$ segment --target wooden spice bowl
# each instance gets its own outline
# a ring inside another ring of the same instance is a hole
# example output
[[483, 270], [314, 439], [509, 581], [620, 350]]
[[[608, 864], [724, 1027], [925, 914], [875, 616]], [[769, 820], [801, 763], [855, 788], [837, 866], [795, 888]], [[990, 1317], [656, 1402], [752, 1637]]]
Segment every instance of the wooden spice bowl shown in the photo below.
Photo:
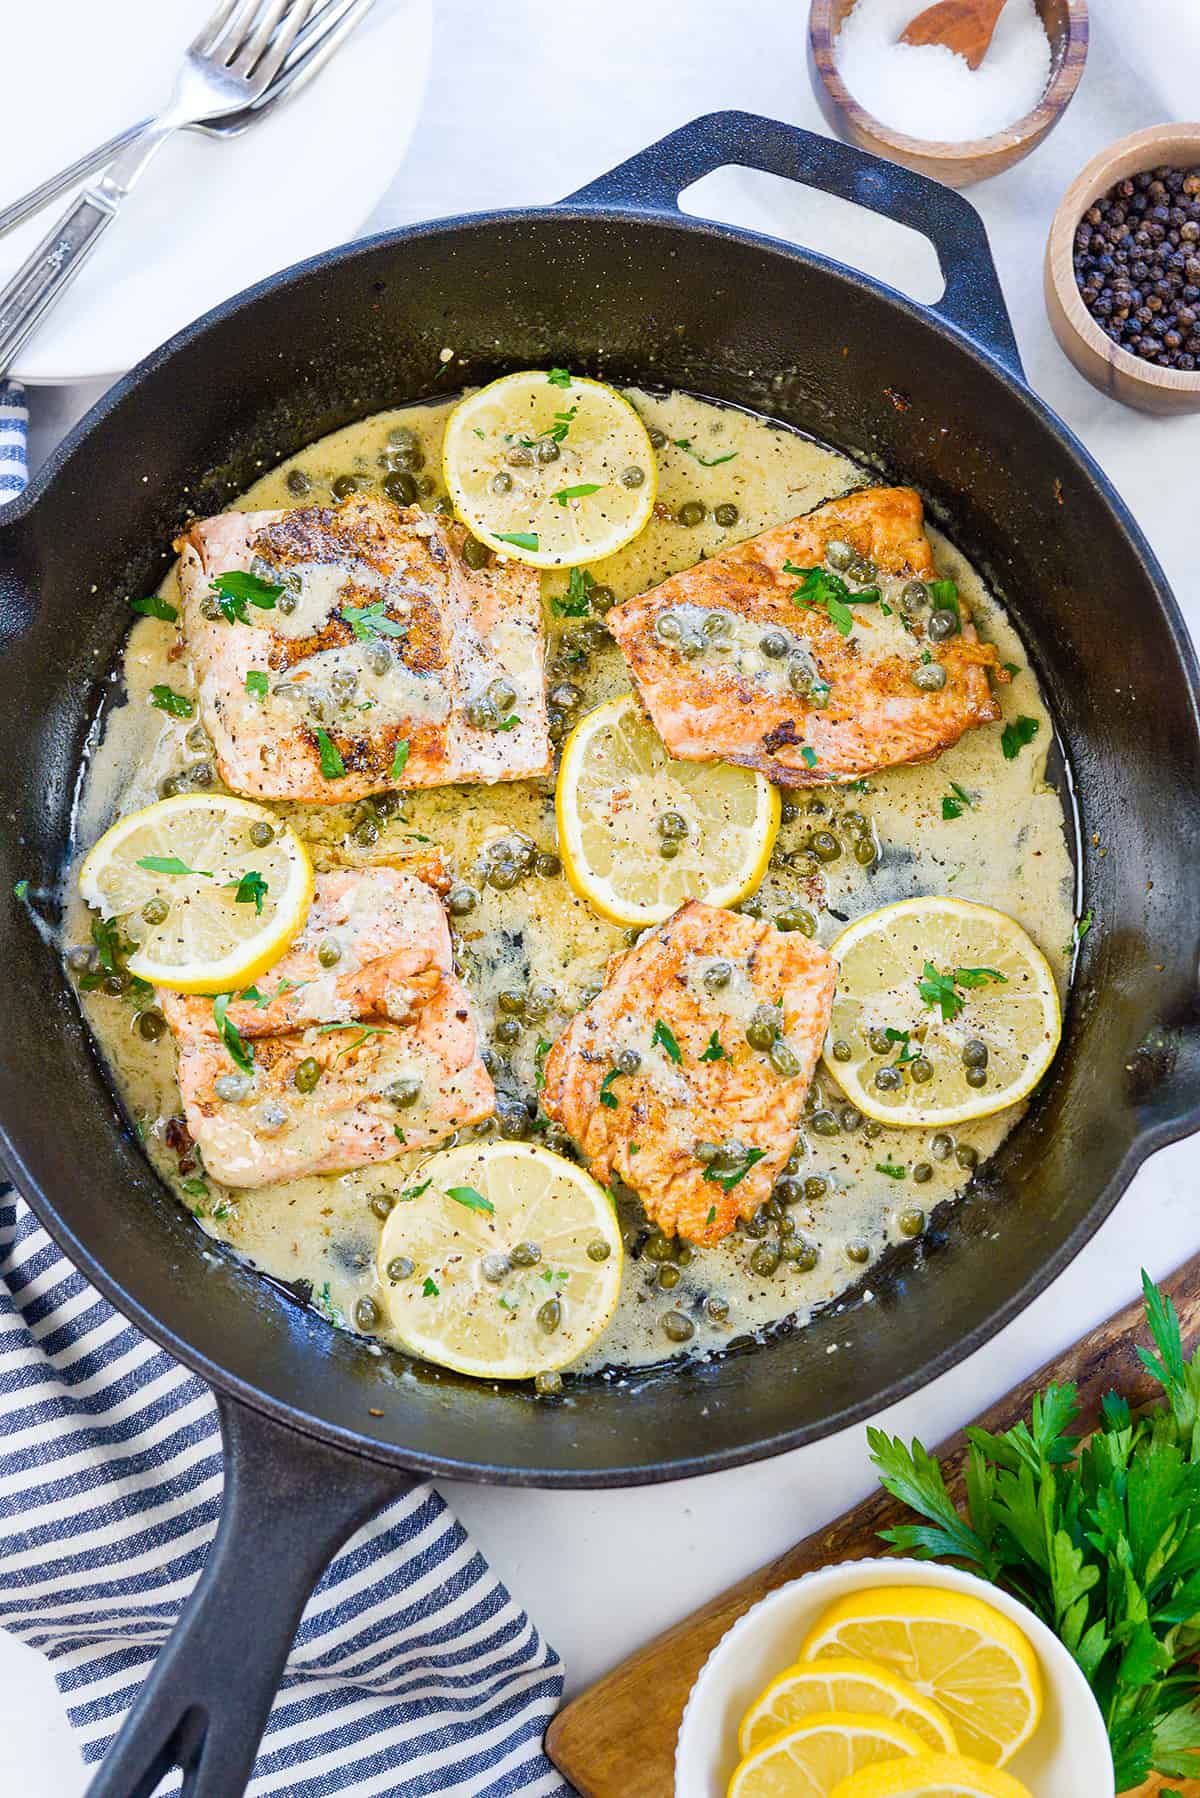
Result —
[[[1082, 75], [1088, 47], [1089, 29], [1086, 0], [1037, 0], [1038, 10], [1051, 44], [1051, 75], [1038, 106], [1005, 130], [975, 141], [949, 143], [913, 138], [885, 126], [859, 104], [844, 85], [835, 63], [835, 39], [856, 0], [812, 0], [809, 25], [809, 69], [816, 97], [833, 132], [855, 144], [955, 188], [965, 187], [1003, 171], [1028, 155], [1052, 130], [1072, 99]], [[921, 10], [920, 0], [914, 0], [913, 15]]]
[[1086, 210], [1118, 181], [1158, 166], [1200, 167], [1200, 123], [1154, 126], [1123, 138], [1093, 158], [1068, 190], [1055, 217], [1048, 240], [1044, 268], [1044, 288], [1050, 322], [1058, 342], [1080, 373], [1101, 391], [1130, 406], [1162, 415], [1200, 410], [1200, 370], [1185, 371], [1162, 368], [1115, 344], [1086, 309], [1075, 278], [1073, 260], [1075, 231]]

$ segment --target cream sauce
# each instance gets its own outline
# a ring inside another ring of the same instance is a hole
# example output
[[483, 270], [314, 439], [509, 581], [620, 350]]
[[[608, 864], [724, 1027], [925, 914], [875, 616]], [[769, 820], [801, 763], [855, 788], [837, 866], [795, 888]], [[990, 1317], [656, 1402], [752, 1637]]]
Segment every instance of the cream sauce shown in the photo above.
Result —
[[[768, 917], [799, 905], [815, 917], [817, 939], [829, 943], [847, 919], [907, 896], [943, 892], [997, 906], [1017, 919], [1046, 953], [1065, 992], [1072, 930], [1074, 881], [1062, 803], [1044, 779], [1052, 724], [1017, 633], [963, 556], [931, 531], [939, 574], [954, 579], [979, 628], [1016, 672], [1001, 696], [1006, 718], [1036, 718], [1038, 735], [1011, 761], [1001, 754], [999, 726], [973, 730], [931, 764], [900, 768], [862, 783], [785, 800], [784, 821], [770, 870], [749, 906]], [[714, 1249], [668, 1251], [661, 1238], [649, 1237], [636, 1202], [622, 1204], [629, 1255], [621, 1301], [607, 1332], [579, 1370], [644, 1365], [671, 1354], [708, 1352], [835, 1298], [901, 1236], [917, 1233], [936, 1204], [953, 1196], [1017, 1123], [1021, 1107], [943, 1135], [864, 1124], [822, 1071], [815, 1080], [794, 1161], [791, 1238], [806, 1248], [769, 1275], [752, 1270], [756, 1224]], [[454, 948], [497, 1079], [502, 1117], [530, 1124], [543, 1048], [599, 987], [606, 957], [626, 945], [625, 933], [592, 913], [555, 869], [552, 780], [415, 791], [379, 825], [378, 843], [363, 847], [352, 834], [373, 806], [279, 807], [314, 845], [360, 861], [399, 847], [440, 846], [455, 882]], [[376, 1295], [375, 1253], [382, 1222], [371, 1204], [402, 1188], [417, 1156], [338, 1176], [294, 1180], [256, 1191], [220, 1188], [195, 1166], [180, 1173], [167, 1122], [180, 1108], [170, 1037], [144, 1041], [128, 1001], [93, 991], [84, 1008], [152, 1162], [209, 1233], [281, 1281], [308, 1283], [314, 1304], [335, 1323], [352, 1327], [356, 1301]], [[643, 536], [592, 573], [621, 600], [723, 548], [863, 484], [864, 472], [839, 454], [769, 422], [684, 395], [631, 393], [647, 425], [661, 431], [659, 505]], [[122, 667], [128, 697], [110, 713], [82, 793], [75, 849], [82, 853], [117, 814], [156, 798], [162, 780], [210, 760], [203, 730], [153, 709], [149, 689], [161, 681], [189, 693], [196, 685], [186, 661], [168, 661], [174, 628], [144, 617], [132, 628]], [[450, 400], [374, 416], [331, 435], [261, 479], [234, 505], [254, 509], [326, 501], [336, 478], [355, 474], [366, 487], [384, 476], [388, 431], [403, 423], [417, 433], [424, 453], [423, 504], [436, 503], [441, 436]], [[593, 620], [557, 616], [566, 576], [544, 574], [551, 686], [577, 687], [582, 700], [554, 729], [559, 739], [571, 718], [630, 685], [619, 651]], [[901, 625], [874, 606], [854, 613], [863, 640], [904, 639]], [[504, 891], [485, 879], [495, 847], [534, 867]], [[695, 1324], [695, 1337], [682, 1349], [663, 1333], [665, 1313], [684, 1312]], [[68, 903], [67, 944], [87, 941], [88, 916], [75, 896]], [[698, 498], [708, 508], [703, 523], [689, 528], [674, 522], [679, 505]], [[806, 847], [814, 829], [834, 834], [839, 853], [822, 861]], [[532, 995], [515, 1027], [499, 998], [507, 990]], [[866, 868], [852, 852], [866, 834], [878, 845], [878, 860]], [[970, 800], [946, 819], [942, 799], [961, 790]], [[682, 438], [707, 459], [734, 454], [714, 468], [676, 445]], [[734, 504], [736, 525], [717, 525], [714, 508]], [[733, 986], [720, 1000], [732, 1013], [745, 999]], [[905, 1167], [902, 1182], [878, 1170]]]

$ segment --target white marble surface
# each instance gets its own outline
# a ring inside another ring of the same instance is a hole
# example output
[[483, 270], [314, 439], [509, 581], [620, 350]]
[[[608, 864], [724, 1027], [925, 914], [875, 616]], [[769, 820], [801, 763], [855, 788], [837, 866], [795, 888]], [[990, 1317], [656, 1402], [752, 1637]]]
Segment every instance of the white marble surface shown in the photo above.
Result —
[[[514, 0], [440, 0], [431, 86], [412, 148], [371, 228], [505, 204], [550, 202], [694, 115], [721, 106], [744, 107], [821, 129], [805, 71], [802, 0]], [[863, 1430], [857, 1427], [834, 1439], [765, 1464], [657, 1489], [576, 1494], [445, 1489], [486, 1554], [565, 1656], [571, 1689], [577, 1690], [648, 1636], [845, 1507], [872, 1485]], [[1200, 75], [1200, 42], [1164, 29], [1190, 0], [1092, 0], [1093, 52], [1080, 92], [1061, 127], [1029, 161], [971, 193], [989, 230], [1030, 380], [1078, 432], [1132, 506], [1171, 577], [1194, 632], [1200, 628], [1194, 516], [1200, 421], [1146, 419], [1103, 399], [1074, 374], [1053, 343], [1041, 304], [1041, 253], [1053, 210], [1070, 179], [1099, 148], [1129, 130], [1179, 116]], [[1200, 1149], [1185, 1143], [1162, 1153], [1143, 1170], [1112, 1217], [1065, 1274], [1016, 1323], [962, 1365], [883, 1417], [887, 1427], [936, 1441], [1133, 1294], [1139, 1264], [1163, 1276], [1196, 1249], [1200, 1228], [1196, 1194]], [[730, 171], [711, 178], [704, 205], [730, 220], [789, 235], [929, 293], [927, 258], [893, 246], [885, 226], [767, 178]], [[0, 1789], [73, 1798], [86, 1784], [48, 1671], [39, 1658], [0, 1634]], [[95, 394], [45, 390], [34, 394], [34, 454], [42, 455]], [[1149, 46], [1121, 41], [1134, 23], [1157, 25]]]

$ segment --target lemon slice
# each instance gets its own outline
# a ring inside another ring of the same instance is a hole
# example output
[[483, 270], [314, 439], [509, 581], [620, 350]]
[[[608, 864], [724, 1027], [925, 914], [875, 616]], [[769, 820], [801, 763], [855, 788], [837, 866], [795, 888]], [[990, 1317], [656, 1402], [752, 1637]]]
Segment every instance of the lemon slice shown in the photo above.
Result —
[[1008, 1773], [955, 1754], [948, 1754], [889, 1762], [867, 1768], [850, 1776], [835, 1787], [831, 1798], [1032, 1798], [1028, 1788]]
[[772, 1737], [743, 1758], [730, 1780], [727, 1798], [828, 1798], [837, 1784], [857, 1770], [875, 1763], [924, 1754], [926, 1746], [918, 1735], [899, 1722], [876, 1715], [847, 1712], [819, 1713]]
[[379, 1279], [392, 1326], [407, 1349], [423, 1358], [476, 1377], [514, 1380], [561, 1368], [579, 1357], [604, 1330], [616, 1305], [621, 1282], [623, 1246], [614, 1208], [603, 1188], [577, 1165], [536, 1145], [495, 1140], [440, 1151], [413, 1170], [384, 1226], [378, 1256]]
[[932, 1587], [870, 1587], [837, 1602], [822, 1617], [803, 1645], [802, 1658], [860, 1656], [887, 1666], [932, 1699], [950, 1718], [960, 1750], [990, 1766], [1006, 1764], [1034, 1731], [1042, 1711], [1042, 1681], [1034, 1650], [1019, 1629], [996, 1609], [971, 1595]]
[[988, 1116], [1026, 1097], [1049, 1067], [1061, 1038], [1061, 1012], [1054, 978], [1046, 959], [1020, 925], [996, 908], [936, 895], [902, 901], [853, 921], [830, 946], [840, 969], [824, 1065], [855, 1106], [874, 1119], [893, 1125], [939, 1127]]
[[819, 1712], [847, 1711], [893, 1718], [914, 1731], [930, 1751], [952, 1752], [958, 1747], [950, 1722], [937, 1706], [904, 1680], [877, 1663], [859, 1659], [830, 1657], [791, 1666], [774, 1679], [747, 1711], [739, 1729], [739, 1747], [743, 1756], [766, 1739]]
[[[124, 935], [136, 945], [125, 965], [139, 978], [183, 993], [219, 993], [251, 981], [278, 960], [303, 925], [313, 891], [313, 868], [300, 837], [265, 808], [231, 796], [194, 793], [169, 798], [128, 814], [111, 827], [88, 853], [79, 872], [79, 888], [85, 903], [120, 923]], [[251, 839], [268, 829], [272, 836], [263, 844]]]
[[446, 424], [443, 453], [445, 480], [456, 511], [478, 539], [500, 554], [542, 568], [575, 566], [612, 555], [642, 531], [652, 514], [657, 487], [657, 469], [647, 430], [631, 404], [610, 386], [555, 370], [522, 372], [503, 377], [461, 401]]
[[664, 920], [689, 896], [720, 906], [733, 906], [756, 888], [766, 870], [779, 826], [779, 793], [761, 774], [723, 763], [673, 761], [631, 694], [604, 703], [578, 721], [564, 748], [556, 790], [558, 838], [565, 872], [572, 888], [604, 917], [624, 926], [644, 926]]

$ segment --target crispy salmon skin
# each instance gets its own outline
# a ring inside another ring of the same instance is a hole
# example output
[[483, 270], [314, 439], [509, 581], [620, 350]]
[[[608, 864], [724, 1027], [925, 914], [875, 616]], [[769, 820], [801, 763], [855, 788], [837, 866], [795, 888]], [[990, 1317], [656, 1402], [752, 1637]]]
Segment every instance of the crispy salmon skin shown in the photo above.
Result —
[[[355, 494], [334, 505], [220, 515], [193, 525], [177, 542], [183, 628], [198, 680], [201, 718], [213, 741], [221, 778], [232, 791], [254, 798], [335, 803], [390, 789], [523, 778], [548, 772], [550, 765], [544, 667], [544, 631], [537, 573], [512, 562], [472, 570], [462, 558], [465, 530], [415, 508], [399, 508], [381, 495]], [[224, 592], [212, 582], [240, 574], [253, 580], [226, 582]]]
[[481, 1059], [465, 991], [452, 971], [450, 937], [440, 900], [425, 883], [388, 867], [321, 873], [305, 927], [270, 973], [227, 1001], [224, 1032], [212, 999], [161, 992], [158, 1001], [175, 1037], [186, 1124], [213, 1178], [233, 1187], [256, 1187], [311, 1174], [335, 1172], [393, 1158], [404, 1148], [425, 1148], [494, 1111], [494, 1088]]
[[[616, 1176], [639, 1194], [647, 1214], [663, 1232], [703, 1244], [719, 1242], [766, 1200], [793, 1147], [808, 1089], [830, 1020], [836, 965], [825, 951], [801, 935], [780, 933], [772, 925], [691, 900], [626, 952], [609, 960], [605, 988], [554, 1043], [546, 1059], [543, 1109], [572, 1135], [594, 1176], [607, 1185]], [[746, 1035], [750, 1025], [765, 1047], [754, 1047]]]
[[899, 764], [932, 758], [972, 727], [1000, 718], [988, 680], [1008, 681], [993, 645], [981, 643], [952, 583], [938, 583], [918, 493], [908, 488], [872, 488], [838, 499], [710, 558], [610, 611], [607, 622], [621, 648], [642, 703], [671, 754], [685, 760], [720, 759], [748, 765], [784, 786], [824, 785], [856, 779]]

